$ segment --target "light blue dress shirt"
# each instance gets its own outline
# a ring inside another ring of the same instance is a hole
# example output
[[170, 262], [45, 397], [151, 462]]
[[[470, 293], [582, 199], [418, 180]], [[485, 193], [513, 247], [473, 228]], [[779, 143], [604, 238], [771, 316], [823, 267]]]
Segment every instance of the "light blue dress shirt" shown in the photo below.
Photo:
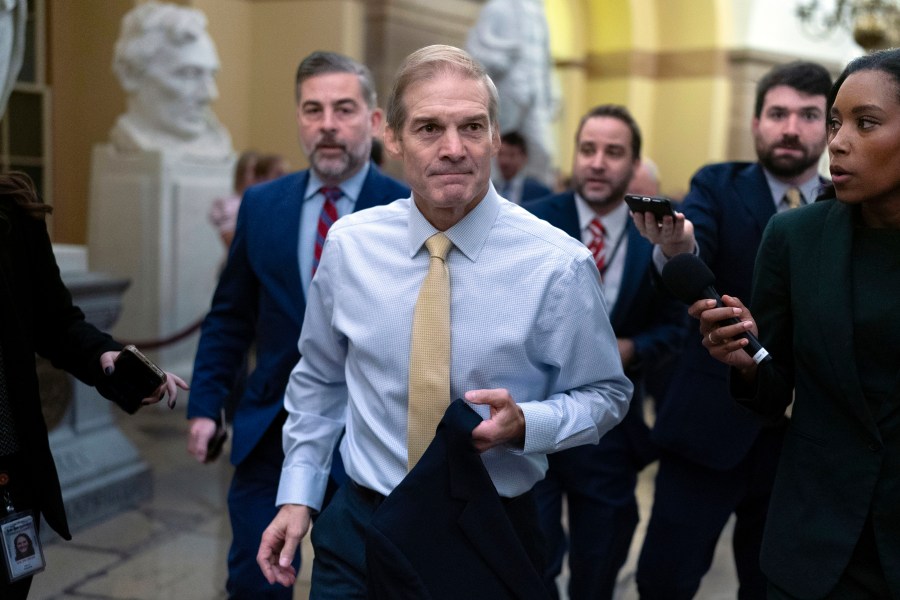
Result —
[[[581, 243], [499, 196], [491, 185], [486, 197], [461, 221], [445, 232], [454, 245], [447, 258], [451, 284], [451, 400], [473, 389], [506, 388], [522, 409], [526, 423], [524, 448], [496, 447], [481, 455], [500, 496], [513, 497], [528, 491], [546, 473], [546, 453], [595, 442], [626, 415], [633, 385], [625, 378], [592, 255]], [[424, 241], [436, 232], [409, 198], [345, 216], [331, 228], [317, 273], [311, 285], [299, 347], [303, 357], [291, 374], [284, 401], [289, 416], [283, 430], [285, 457], [276, 504], [293, 503], [320, 509], [329, 473], [331, 450], [346, 426], [340, 449], [348, 475], [361, 485], [387, 495], [407, 474], [406, 438], [409, 352], [414, 306], [430, 263]], [[484, 418], [489, 418], [489, 406], [471, 405]]]
[[[318, 177], [314, 170], [310, 169], [301, 212], [299, 235], [299, 245], [298, 252], [302, 286], [304, 295], [308, 295], [310, 282], [312, 278], [312, 268], [319, 217], [324, 203], [324, 197], [320, 190], [324, 184]], [[370, 168], [371, 163], [367, 162], [358, 172], [339, 185], [342, 195], [336, 204], [337, 212], [339, 217], [352, 213]]]

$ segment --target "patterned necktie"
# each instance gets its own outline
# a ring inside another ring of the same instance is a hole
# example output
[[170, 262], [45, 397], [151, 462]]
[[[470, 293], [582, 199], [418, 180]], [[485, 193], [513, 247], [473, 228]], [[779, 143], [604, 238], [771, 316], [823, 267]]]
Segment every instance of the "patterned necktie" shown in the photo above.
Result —
[[325, 199], [322, 209], [319, 216], [316, 233], [314, 256], [312, 270], [314, 276], [320, 260], [325, 239], [328, 231], [333, 224], [338, 218], [336, 202], [341, 198], [342, 193], [339, 187], [323, 186], [320, 190]]
[[2, 350], [0, 350], [0, 456], [4, 456], [16, 453], [19, 449], [17, 434], [7, 388], [5, 366], [3, 360]]
[[598, 269], [602, 274], [605, 264], [605, 251], [604, 236], [605, 230], [598, 217], [594, 217], [588, 227], [592, 237], [587, 247], [591, 251]]
[[803, 196], [799, 188], [795, 187], [791, 187], [785, 192], [784, 197], [784, 201], [788, 208], [791, 209], [799, 207], [802, 203]]
[[431, 256], [429, 270], [421, 286], [414, 313], [409, 364], [408, 428], [408, 469], [412, 470], [433, 438], [438, 424], [450, 401], [450, 283], [446, 257], [453, 243], [442, 233], [436, 233], [424, 243]]

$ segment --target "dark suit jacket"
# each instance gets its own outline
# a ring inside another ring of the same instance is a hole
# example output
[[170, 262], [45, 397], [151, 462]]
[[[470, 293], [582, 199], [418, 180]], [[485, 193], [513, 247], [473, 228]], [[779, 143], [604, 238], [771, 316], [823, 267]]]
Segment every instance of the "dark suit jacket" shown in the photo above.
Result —
[[523, 184], [521, 202], [522, 204], [545, 197], [552, 194], [552, 190], [541, 182], [533, 178], [525, 177]]
[[[302, 171], [248, 189], [241, 204], [235, 234], [224, 269], [212, 300], [212, 308], [204, 321], [195, 362], [187, 418], [203, 416], [218, 420], [222, 405], [234, 385], [235, 377], [251, 344], [256, 342], [256, 366], [237, 405], [234, 417], [231, 462], [236, 465], [244, 460], [282, 410], [284, 392], [290, 372], [300, 358], [297, 346], [306, 306], [300, 278], [298, 258], [300, 214], [309, 171]], [[355, 206], [356, 211], [409, 196], [409, 189], [383, 174], [372, 164]]]
[[374, 515], [366, 534], [367, 585], [370, 599], [393, 600], [504, 600], [548, 599], [542, 580], [519, 540], [479, 455], [471, 443], [471, 432], [483, 419], [459, 399], [450, 405], [437, 429], [436, 436], [417, 465], [383, 502]]
[[[645, 463], [653, 451], [648, 439], [648, 432], [641, 411], [643, 389], [642, 380], [645, 369], [675, 352], [682, 344], [687, 316], [686, 308], [657, 283], [652, 264], [652, 244], [643, 238], [629, 219], [626, 231], [627, 250], [621, 285], [616, 303], [610, 310], [610, 320], [617, 337], [633, 339], [635, 345], [636, 361], [625, 372], [635, 385], [631, 410], [619, 426], [624, 428], [638, 463]], [[523, 205], [526, 209], [580, 241], [581, 231], [573, 192], [570, 191]]]
[[[25, 487], [33, 497], [34, 506], [45, 518], [50, 527], [66, 539], [70, 538], [57, 472], [50, 450], [47, 429], [42, 415], [35, 364], [35, 353], [50, 360], [55, 367], [68, 371], [89, 385], [95, 385], [104, 378], [99, 361], [101, 353], [121, 349], [121, 345], [86, 322], [80, 309], [72, 304], [72, 297], [61, 280], [44, 221], [29, 217], [11, 201], [5, 199], [0, 202], [0, 312], [4, 317], [0, 333], [7, 390], [21, 447], [20, 454], [25, 462]], [[139, 401], [129, 403], [127, 409], [133, 413], [139, 406]]]
[[[883, 569], [895, 597], [900, 597], [900, 409], [900, 362], [895, 360], [894, 388], [878, 421], [870, 411], [856, 365], [854, 347], [858, 339], [853, 327], [851, 251], [856, 208], [830, 199], [780, 215], [772, 219], [760, 249], [753, 291], [753, 312], [758, 324], [761, 341], [775, 359], [759, 371], [758, 386], [750, 390], [736, 377], [731, 383], [736, 396], [747, 398], [742, 403], [770, 419], [780, 417], [796, 393], [770, 504], [761, 556], [761, 567], [770, 580], [796, 597], [825, 597], [836, 583], [849, 560], [869, 513], [872, 517]], [[900, 280], [895, 280], [894, 307], [900, 307]], [[897, 319], [896, 311], [885, 318]]]
[[[688, 325], [690, 331], [667, 393], [659, 407], [652, 437], [659, 445], [696, 463], [715, 469], [731, 469], [746, 455], [759, 433], [761, 425], [757, 420], [748, 418], [729, 401], [728, 368], [711, 357], [702, 345], [694, 322]], [[755, 257], [765, 226], [776, 211], [762, 168], [756, 163], [733, 162], [710, 165], [697, 172], [691, 181], [691, 188], [680, 209], [692, 222], [701, 257], [715, 274], [717, 291], [747, 300], [750, 296]]]

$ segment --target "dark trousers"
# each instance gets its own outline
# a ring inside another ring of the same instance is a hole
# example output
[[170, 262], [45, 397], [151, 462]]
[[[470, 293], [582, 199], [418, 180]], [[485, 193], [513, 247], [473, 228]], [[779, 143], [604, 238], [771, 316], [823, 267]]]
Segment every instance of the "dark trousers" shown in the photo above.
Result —
[[[619, 571], [627, 558], [632, 537], [639, 519], [635, 493], [638, 466], [634, 462], [624, 429], [620, 425], [607, 433], [597, 445], [581, 446], [548, 455], [549, 469], [545, 479], [534, 487], [541, 528], [548, 544], [548, 567], [544, 573], [546, 585], [553, 598], [559, 598], [555, 581], [562, 569], [563, 558], [568, 549], [570, 575], [568, 593], [570, 600], [601, 600], [612, 599]], [[565, 494], [568, 512], [568, 538], [561, 524], [562, 502]]]
[[[870, 515], [866, 522], [858, 542], [855, 547], [849, 563], [834, 589], [826, 596], [819, 600], [891, 600], [892, 596], [878, 552], [874, 532], [874, 526]], [[770, 582], [768, 590], [768, 600], [800, 600], [792, 595]]]
[[[275, 502], [284, 458], [281, 434], [286, 414], [282, 413], [270, 426], [257, 445], [242, 463], [236, 467], [228, 495], [228, 507], [233, 537], [228, 556], [228, 577], [226, 588], [230, 600], [292, 600], [293, 590], [277, 584], [269, 584], [264, 578], [256, 560], [262, 533], [278, 512]], [[329, 503], [337, 488], [336, 480], [341, 481], [346, 478], [338, 451], [335, 449], [331, 474], [322, 507]], [[299, 547], [293, 564], [299, 573], [301, 560]]]
[[[312, 529], [311, 538], [315, 555], [313, 564], [310, 600], [365, 600], [367, 596], [365, 542], [367, 528], [383, 499], [379, 494], [360, 487], [348, 480], [337, 491], [327, 508], [321, 512]], [[506, 512], [528, 555], [539, 564], [543, 556], [543, 542], [538, 528], [533, 496], [529, 493], [505, 502]]]
[[784, 430], [780, 427], [762, 430], [746, 457], [734, 468], [724, 471], [712, 470], [666, 452], [661, 455], [652, 511], [638, 565], [636, 580], [641, 600], [688, 600], [694, 597], [702, 579], [711, 566], [717, 541], [732, 512], [736, 518], [733, 540], [734, 557], [740, 586], [738, 592], [738, 600], [760, 600], [766, 598], [767, 582], [759, 567], [759, 557], [763, 532]]
[[[256, 560], [262, 533], [278, 512], [275, 502], [283, 459], [281, 440], [282, 419], [276, 419], [251, 453], [235, 470], [228, 496], [228, 507], [232, 530], [232, 541], [228, 556], [228, 578], [226, 587], [230, 600], [291, 600], [293, 596], [292, 588], [269, 584], [263, 576]], [[293, 566], [299, 571], [301, 558], [299, 548]]]

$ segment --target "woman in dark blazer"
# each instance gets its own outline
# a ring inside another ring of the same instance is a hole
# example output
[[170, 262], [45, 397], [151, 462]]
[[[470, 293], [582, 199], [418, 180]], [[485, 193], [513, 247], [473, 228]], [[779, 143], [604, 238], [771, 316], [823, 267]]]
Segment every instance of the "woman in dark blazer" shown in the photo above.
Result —
[[[727, 298], [725, 308], [713, 308], [714, 302], [702, 299], [690, 308], [691, 314], [699, 317], [704, 343], [712, 356], [731, 365], [731, 391], [741, 404], [771, 420], [783, 414], [793, 399], [792, 416], [777, 473], [761, 555], [761, 566], [769, 581], [769, 598], [900, 598], [900, 50], [894, 49], [859, 58], [849, 64], [829, 94], [826, 117], [833, 190], [817, 203], [771, 219], [757, 257], [752, 301], [753, 317], [737, 298]], [[747, 342], [735, 335], [758, 327], [759, 338], [774, 360], [759, 367], [741, 349]], [[742, 322], [730, 326], [721, 319], [737, 315]]]
[[[122, 408], [133, 414], [142, 404], [158, 402], [168, 393], [170, 406], [174, 406], [177, 388], [187, 389], [186, 382], [168, 372], [166, 382], [149, 398], [125, 398], [115, 394], [105, 378], [114, 371], [114, 361], [123, 346], [85, 321], [81, 310], [73, 305], [71, 296], [61, 280], [44, 219], [50, 208], [38, 200], [31, 181], [22, 173], [0, 174], [0, 500], [0, 518], [6, 516], [10, 502], [16, 512], [31, 511], [37, 522], [42, 514], [49, 526], [65, 539], [70, 539], [57, 472], [50, 450], [47, 429], [42, 416], [34, 354], [47, 358], [58, 368], [64, 369], [109, 397], [115, 397]], [[30, 577], [9, 584], [6, 569], [0, 566], [0, 599], [24, 599], [32, 582]]]

